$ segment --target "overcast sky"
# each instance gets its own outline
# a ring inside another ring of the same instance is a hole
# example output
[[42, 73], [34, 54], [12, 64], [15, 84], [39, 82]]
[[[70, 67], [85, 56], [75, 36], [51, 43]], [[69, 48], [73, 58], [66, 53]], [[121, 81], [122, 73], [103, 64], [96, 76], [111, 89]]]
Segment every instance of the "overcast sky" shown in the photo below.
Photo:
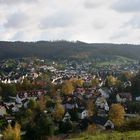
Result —
[[98, 42], [127, 43], [140, 43], [140, 0], [0, 0], [0, 40], [16, 41], [18, 40], [25, 41], [48, 40], [62, 40], [60, 39], [76, 41], [77, 40], [88, 42]]

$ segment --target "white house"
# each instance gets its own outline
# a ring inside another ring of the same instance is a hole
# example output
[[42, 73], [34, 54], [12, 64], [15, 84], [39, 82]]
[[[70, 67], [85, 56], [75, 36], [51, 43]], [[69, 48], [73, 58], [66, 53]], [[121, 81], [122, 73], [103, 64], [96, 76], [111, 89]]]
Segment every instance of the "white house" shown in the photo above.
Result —
[[0, 116], [2, 116], [6, 114], [6, 108], [4, 106], [0, 106]]
[[70, 114], [67, 112], [66, 112], [62, 121], [65, 122], [68, 120], [72, 119], [71, 118]]
[[88, 117], [88, 112], [85, 108], [84, 110], [78, 110], [78, 115], [79, 119], [83, 119], [87, 117]]

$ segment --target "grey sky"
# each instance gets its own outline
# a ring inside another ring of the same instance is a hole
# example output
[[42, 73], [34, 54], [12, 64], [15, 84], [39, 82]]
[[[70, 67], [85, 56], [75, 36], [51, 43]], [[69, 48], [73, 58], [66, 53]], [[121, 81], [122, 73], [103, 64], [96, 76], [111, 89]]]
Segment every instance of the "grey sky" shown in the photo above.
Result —
[[11, 41], [18, 40], [24, 41], [47, 40], [57, 40], [61, 39], [72, 40], [79, 40], [87, 42], [101, 42], [124, 43], [140, 43], [140, 0], [0, 0], [0, 20], [1, 18], [0, 27], [0, 40], [13, 40]]

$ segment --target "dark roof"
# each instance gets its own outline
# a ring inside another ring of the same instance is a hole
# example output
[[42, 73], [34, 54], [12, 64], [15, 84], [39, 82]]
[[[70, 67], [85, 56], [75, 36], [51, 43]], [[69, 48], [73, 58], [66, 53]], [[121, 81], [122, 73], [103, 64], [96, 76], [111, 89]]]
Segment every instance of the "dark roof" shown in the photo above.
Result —
[[100, 125], [104, 125], [107, 121], [108, 119], [104, 117], [98, 116], [93, 116], [91, 119], [92, 123], [99, 124]]
[[81, 113], [86, 109], [84, 108], [80, 109], [78, 109], [78, 113]]

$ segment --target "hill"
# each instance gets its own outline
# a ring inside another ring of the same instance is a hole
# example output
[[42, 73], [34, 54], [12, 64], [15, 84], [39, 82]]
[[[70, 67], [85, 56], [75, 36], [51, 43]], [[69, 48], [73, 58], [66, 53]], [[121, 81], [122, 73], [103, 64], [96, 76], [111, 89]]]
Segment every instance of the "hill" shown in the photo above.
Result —
[[11, 58], [31, 57], [38, 57], [43, 58], [56, 59], [60, 58], [61, 59], [65, 58], [70, 59], [83, 59], [87, 58], [88, 59], [100, 57], [101, 58], [107, 56], [105, 57], [109, 57], [118, 56], [125, 57], [137, 60], [140, 60], [140, 45], [122, 44], [117, 44], [97, 43], [91, 43], [91, 44], [78, 41], [77, 42], [59, 41], [52, 41], [54, 42], [48, 41], [26, 42], [9, 42], [1, 41], [0, 44], [0, 59]]

